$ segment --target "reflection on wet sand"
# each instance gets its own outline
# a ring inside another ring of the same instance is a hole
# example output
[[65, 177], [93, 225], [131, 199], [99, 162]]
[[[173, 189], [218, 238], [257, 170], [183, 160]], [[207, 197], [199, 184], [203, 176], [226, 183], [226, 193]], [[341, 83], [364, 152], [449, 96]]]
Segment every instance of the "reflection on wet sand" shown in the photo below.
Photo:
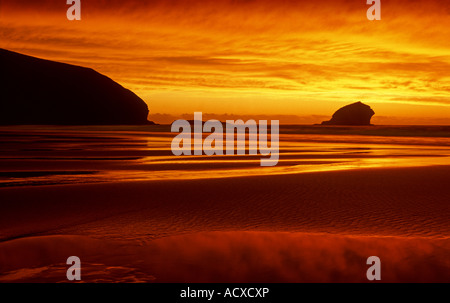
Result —
[[25, 132], [21, 131], [0, 132], [2, 139], [2, 148], [0, 152], [0, 186], [48, 185], [55, 184], [88, 183], [120, 181], [193, 179], [286, 174], [384, 167], [412, 167], [450, 164], [450, 148], [447, 138], [412, 137], [381, 137], [377, 136], [310, 134], [281, 134], [279, 161], [275, 167], [260, 167], [260, 156], [249, 155], [175, 156], [171, 153], [170, 144], [174, 134], [169, 132], [92, 131], [92, 132], [62, 129], [49, 131], [38, 130]]
[[66, 258], [72, 255], [80, 256], [83, 265], [82, 282], [366, 282], [366, 257], [374, 255], [382, 259], [382, 282], [449, 282], [450, 192], [449, 186], [450, 144], [447, 137], [362, 136], [357, 133], [351, 135], [305, 134], [298, 128], [281, 128], [279, 164], [274, 167], [260, 167], [260, 156], [173, 156], [169, 148], [173, 135], [163, 127], [158, 131], [123, 129], [76, 127], [59, 128], [45, 127], [19, 127], [0, 130], [0, 282], [65, 282]]
[[5, 264], [1, 269], [4, 274], [0, 276], [0, 282], [40, 282], [44, 280], [50, 282], [65, 282], [66, 265], [60, 261], [73, 253], [82, 259], [82, 282], [220, 282], [246, 282], [250, 281], [258, 283], [301, 282], [366, 282], [367, 256], [376, 255], [382, 260], [382, 282], [435, 282], [450, 281], [450, 261], [445, 257], [450, 248], [450, 240], [431, 241], [426, 239], [412, 238], [349, 237], [332, 235], [277, 232], [206, 232], [163, 238], [141, 245], [115, 241], [101, 241], [81, 236], [51, 236], [20, 239], [0, 244], [0, 264]]

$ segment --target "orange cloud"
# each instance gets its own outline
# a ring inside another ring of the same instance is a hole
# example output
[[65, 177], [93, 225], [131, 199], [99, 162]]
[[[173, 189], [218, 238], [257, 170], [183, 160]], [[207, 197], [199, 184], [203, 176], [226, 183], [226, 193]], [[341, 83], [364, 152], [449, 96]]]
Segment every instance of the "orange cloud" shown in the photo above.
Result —
[[425, 117], [432, 121], [450, 116], [450, 104], [448, 96], [450, 85], [450, 25], [450, 4], [446, 1], [382, 1], [382, 21], [367, 21], [366, 16], [367, 5], [361, 0], [343, 1], [226, 1], [82, 1], [82, 21], [67, 21], [65, 13], [68, 6], [62, 1], [17, 1], [3, 0], [0, 9], [0, 35], [4, 48], [53, 60], [92, 67], [133, 90], [149, 104], [151, 112], [176, 115], [196, 111], [250, 115], [274, 114], [303, 116], [332, 114], [339, 106], [359, 100], [369, 103], [378, 114], [385, 116]]

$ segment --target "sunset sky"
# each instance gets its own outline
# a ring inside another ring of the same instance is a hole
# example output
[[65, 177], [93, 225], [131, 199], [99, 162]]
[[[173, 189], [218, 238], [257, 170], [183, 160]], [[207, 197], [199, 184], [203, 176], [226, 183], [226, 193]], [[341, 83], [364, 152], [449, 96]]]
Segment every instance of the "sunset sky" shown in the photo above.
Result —
[[67, 0], [40, 1], [0, 0], [0, 47], [29, 55], [93, 68], [130, 89], [147, 102], [150, 110], [150, 119], [163, 123], [199, 111], [218, 118], [238, 116], [253, 118], [279, 118], [282, 123], [319, 123], [341, 106], [361, 100], [370, 105], [376, 113], [373, 122], [380, 124], [450, 124], [450, 0], [381, 1], [381, 21], [370, 21], [366, 19], [367, 0], [265, 1], [238, 0], [190, 1], [161, 0], [105, 1], [81, 0], [81, 21], [68, 21], [66, 17]]

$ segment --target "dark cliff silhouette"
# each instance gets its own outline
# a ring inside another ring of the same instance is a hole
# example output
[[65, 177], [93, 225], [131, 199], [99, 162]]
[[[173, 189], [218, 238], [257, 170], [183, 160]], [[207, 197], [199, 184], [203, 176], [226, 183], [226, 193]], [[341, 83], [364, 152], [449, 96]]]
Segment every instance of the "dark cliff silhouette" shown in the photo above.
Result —
[[322, 125], [371, 125], [370, 121], [372, 116], [376, 113], [369, 106], [361, 102], [357, 102], [352, 104], [347, 105], [337, 110], [333, 115], [331, 120], [322, 122]]
[[24, 55], [6, 50], [0, 48], [0, 125], [35, 124], [67, 125], [134, 124], [153, 124], [147, 120], [148, 108], [145, 102], [132, 92], [105, 76], [89, 68], [72, 65], [46, 60]]

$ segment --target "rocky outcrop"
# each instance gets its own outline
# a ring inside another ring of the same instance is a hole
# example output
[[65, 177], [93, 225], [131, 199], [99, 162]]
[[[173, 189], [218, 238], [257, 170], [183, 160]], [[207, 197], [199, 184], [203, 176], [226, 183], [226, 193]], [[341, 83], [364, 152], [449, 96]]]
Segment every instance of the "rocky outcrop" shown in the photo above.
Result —
[[0, 49], [0, 124], [4, 125], [19, 124], [83, 125], [100, 124], [150, 124], [147, 118], [149, 112], [146, 103], [132, 92], [109, 78], [91, 69], [57, 62], [40, 59], [5, 50]]
[[375, 113], [369, 106], [361, 102], [357, 102], [352, 104], [347, 105], [341, 108], [334, 113], [331, 120], [322, 122], [322, 125], [371, 125], [370, 121], [372, 117]]

